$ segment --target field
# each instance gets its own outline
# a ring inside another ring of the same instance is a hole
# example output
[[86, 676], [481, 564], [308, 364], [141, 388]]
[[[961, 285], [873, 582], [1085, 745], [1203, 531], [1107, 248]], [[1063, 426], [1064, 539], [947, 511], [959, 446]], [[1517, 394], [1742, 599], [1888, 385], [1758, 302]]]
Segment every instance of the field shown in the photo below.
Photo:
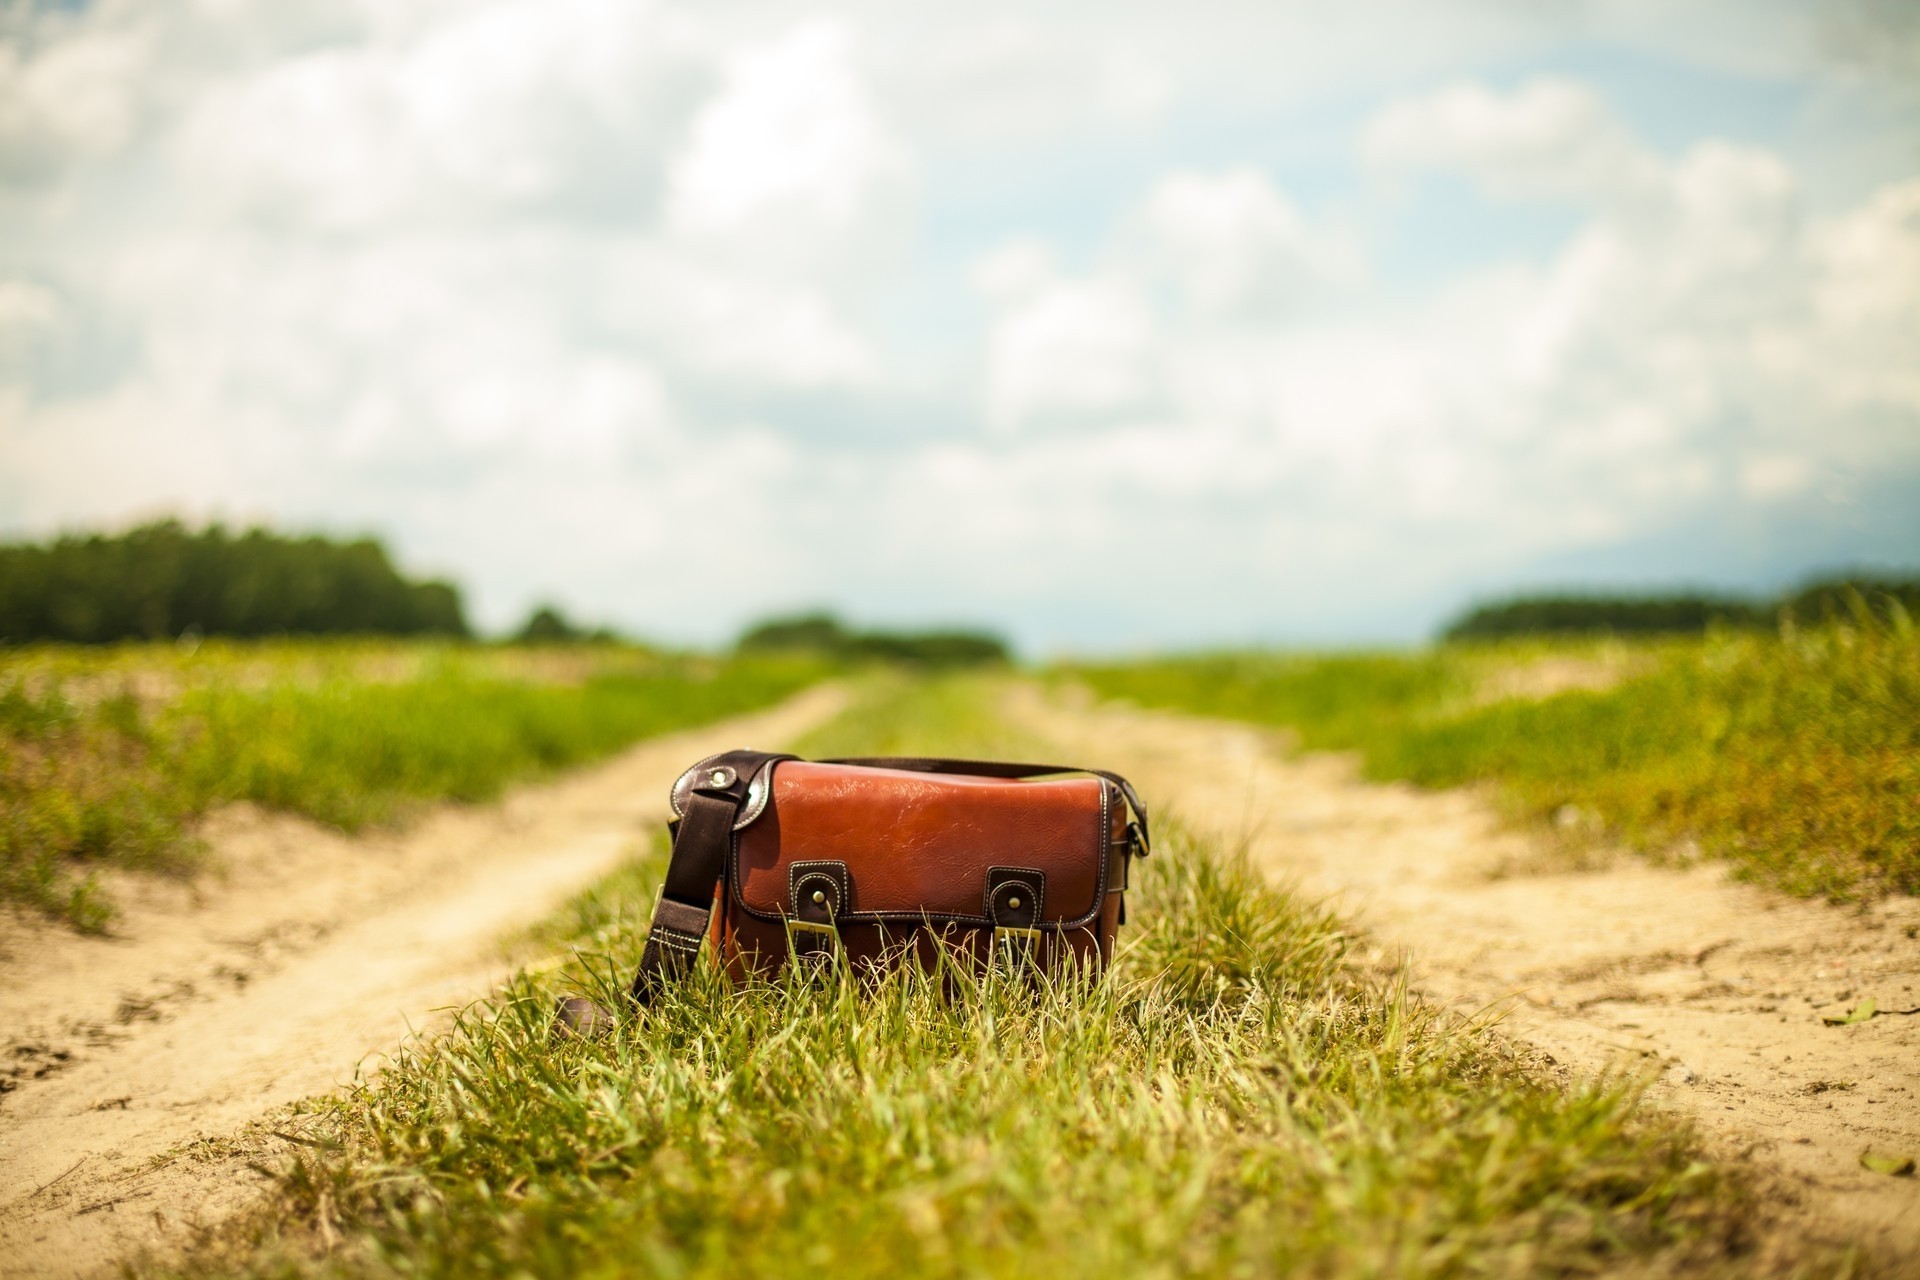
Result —
[[[490, 946], [517, 958], [502, 974], [341, 1088], [221, 1095], [238, 1122], [198, 1122], [188, 1099], [214, 1096], [168, 1045], [206, 1044], [216, 1069], [226, 1034], [270, 1038], [298, 992], [352, 986], [343, 961], [454, 898], [400, 899], [366, 936], [329, 917], [305, 943], [262, 914], [273, 956], [203, 948], [196, 974], [240, 972], [219, 994], [200, 983], [7, 1044], [28, 1062], [79, 1063], [0, 1101], [0, 1140], [38, 1161], [0, 1191], [0, 1247], [72, 1240], [152, 1275], [938, 1275], [1897, 1275], [1910, 1241], [1873, 1232], [1843, 1211], [1853, 1183], [1798, 1184], [1720, 1123], [1703, 1130], [1665, 1082], [1666, 1056], [1582, 1052], [1500, 1019], [1505, 1000], [1462, 1002], [1337, 904], [1286, 887], [1273, 849], [1202, 809], [1178, 770], [1233, 784], [1164, 723], [1071, 713], [1079, 692], [1288, 728], [1293, 746], [1355, 752], [1372, 778], [1489, 787], [1520, 836], [1552, 852], [1628, 838], [1663, 864], [1714, 858], [1795, 893], [1896, 904], [1914, 889], [1916, 643], [1892, 628], [1623, 644], [1453, 646], [1418, 654], [1222, 657], [964, 676], [838, 671], [794, 659], [697, 660], [609, 648], [504, 649], [357, 643], [20, 651], [7, 666], [8, 884], [16, 914], [65, 921], [59, 970], [174, 925], [145, 907], [106, 917], [99, 894], [149, 872], [201, 881], [224, 847], [196, 848], [201, 822], [238, 802], [326, 824], [308, 870], [380, 836], [370, 856], [416, 857], [405, 831], [461, 811], [455, 842], [499, 824], [505, 849], [558, 857], [575, 828], [631, 845], [624, 862]], [[583, 992], [613, 1003], [632, 968], [665, 853], [659, 828], [605, 810], [626, 774], [579, 793], [576, 818], [540, 827], [543, 791], [487, 817], [504, 788], [615, 754], [640, 739], [775, 703], [831, 673], [853, 701], [787, 745], [803, 754], [1057, 755], [1070, 720], [1107, 763], [1126, 763], [1123, 723], [1173, 763], [1141, 778], [1181, 801], [1136, 882], [1121, 956], [1106, 982], [1035, 987], [1001, 974], [959, 988], [910, 972], [880, 984], [786, 982], [731, 991], [710, 971], [601, 1040], [555, 1039], [548, 1024], [556, 996]], [[1910, 1100], [1911, 1037], [1886, 1017], [1828, 1029], [1820, 1000], [1790, 1046], [1804, 1063], [1851, 1044], [1856, 1064], [1790, 1083], [1797, 1125]], [[1819, 1137], [1891, 1220], [1910, 1218], [1898, 1113], [1881, 1107], [1882, 1126]], [[1834, 956], [1863, 928], [1819, 901], [1764, 910], [1763, 933], [1803, 914]], [[275, 1070], [287, 1076], [327, 1023], [324, 1010], [285, 1028]], [[1377, 787], [1338, 781], [1366, 831], [1379, 831]], [[275, 859], [319, 837], [269, 824]], [[120, 1205], [164, 1228], [145, 1238], [113, 1223]], [[107, 1140], [130, 1165], [88, 1164]], [[1905, 956], [1897, 927], [1873, 954]], [[1412, 823], [1442, 812], [1395, 799]], [[504, 854], [463, 874], [510, 873]], [[289, 911], [270, 885], [258, 910]]]
[[467, 646], [346, 641], [117, 646], [92, 650], [50, 647], [0, 652], [0, 898], [31, 904], [95, 932], [109, 926], [114, 906], [97, 873], [108, 869], [191, 873], [202, 855], [192, 824], [215, 806], [243, 801], [307, 816], [351, 832], [394, 820], [425, 801], [488, 801], [510, 784], [598, 758], [642, 737], [767, 704], [820, 676], [817, 663], [769, 658], [725, 663], [615, 648], [490, 650]]
[[[1664, 1268], [1753, 1273], [1753, 1205], [1740, 1176], [1703, 1159], [1685, 1127], [1642, 1112], [1633, 1081], [1599, 1078], [1566, 1086], [1482, 1028], [1452, 1022], [1409, 1001], [1395, 974], [1354, 963], [1339, 920], [1266, 887], [1229, 853], [1176, 835], [1146, 867], [1137, 930], [1112, 982], [1090, 989], [989, 980], [948, 999], [937, 982], [909, 976], [874, 990], [786, 983], [733, 993], [710, 976], [605, 1042], [551, 1044], [546, 1024], [556, 993], [580, 990], [614, 1000], [636, 950], [659, 854], [570, 909], [578, 958], [561, 970], [517, 981], [369, 1084], [304, 1116], [303, 1150], [240, 1255], [236, 1273], [579, 1274], [759, 1275], [1196, 1274], [1514, 1275]], [[981, 715], [979, 690], [953, 683], [886, 688], [799, 746], [810, 754], [925, 749], [1004, 756], [1032, 750]], [[339, 1242], [323, 1262], [308, 1251], [322, 1231]]]
[[1436, 787], [1492, 783], [1511, 812], [1525, 820], [1552, 825], [1570, 846], [1619, 839], [1659, 858], [1725, 858], [1744, 876], [1799, 894], [1843, 900], [1920, 892], [1920, 635], [1902, 618], [1898, 624], [1864, 621], [1779, 634], [1728, 632], [1698, 640], [1568, 643], [1515, 642], [1448, 646], [1417, 653], [1204, 657], [1074, 669], [1070, 674], [1108, 697], [1285, 727], [1308, 749], [1358, 751], [1368, 777]]

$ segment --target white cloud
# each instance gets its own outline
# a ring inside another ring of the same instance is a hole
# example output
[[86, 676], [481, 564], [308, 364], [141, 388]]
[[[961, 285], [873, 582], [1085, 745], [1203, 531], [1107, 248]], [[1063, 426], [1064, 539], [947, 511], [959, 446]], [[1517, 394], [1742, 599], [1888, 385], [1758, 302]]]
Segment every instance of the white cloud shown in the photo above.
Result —
[[1138, 253], [1145, 258], [1148, 272], [1169, 277], [1180, 290], [1190, 311], [1199, 317], [1297, 310], [1329, 283], [1351, 283], [1361, 270], [1359, 249], [1335, 234], [1311, 227], [1293, 202], [1256, 168], [1245, 166], [1214, 174], [1186, 170], [1160, 179], [1137, 216]]
[[728, 271], [704, 257], [686, 257], [648, 245], [621, 256], [608, 277], [606, 313], [624, 332], [670, 354], [687, 371], [709, 379], [795, 389], [857, 387], [871, 384], [879, 374], [880, 359], [869, 340], [842, 316], [825, 290], [742, 271]]
[[1740, 468], [1740, 483], [1746, 493], [1758, 499], [1772, 499], [1792, 495], [1804, 490], [1812, 479], [1812, 469], [1805, 459], [1793, 456], [1761, 455], [1746, 460]]
[[[1173, 400], [1189, 411], [1217, 412], [1233, 401], [1267, 396], [1265, 375], [1256, 367], [1266, 351], [1248, 346], [1248, 337], [1294, 317], [1334, 287], [1353, 285], [1363, 274], [1357, 248], [1343, 237], [1310, 224], [1291, 200], [1257, 169], [1243, 166], [1217, 173], [1184, 170], [1163, 176], [1125, 218], [1097, 268], [1080, 280], [1061, 275], [1050, 249], [1032, 238], [1015, 238], [984, 255], [971, 266], [972, 283], [996, 308], [987, 343], [984, 401], [987, 422], [1009, 433], [1024, 426], [1136, 420]], [[1169, 287], [1179, 306], [1155, 306]]]
[[25, 56], [20, 49], [0, 44], [0, 181], [43, 178], [70, 166], [109, 157], [126, 143], [137, 127], [139, 85], [136, 75], [147, 58], [139, 40], [129, 33], [103, 32], [61, 42], [35, 56]]
[[486, 221], [533, 205], [632, 217], [651, 209], [672, 132], [689, 116], [705, 75], [686, 24], [645, 6], [604, 0], [504, 0], [419, 29], [400, 41], [374, 40], [315, 48], [212, 83], [198, 98], [181, 130], [175, 157], [196, 186], [240, 216], [326, 231], [389, 232], [401, 224]]
[[1913, 359], [1914, 336], [1920, 329], [1920, 217], [1920, 178], [1884, 187], [1860, 207], [1831, 222], [1813, 244], [1818, 268], [1812, 293], [1814, 319], [1821, 330], [1837, 334], [1850, 357], [1846, 383], [1852, 394], [1920, 410], [1920, 362]]
[[[1319, 260], [1317, 231], [1269, 181], [1250, 169], [1172, 174], [1146, 193], [1109, 252], [1084, 276], [1060, 276], [1042, 245], [1018, 240], [976, 266], [996, 308], [986, 392], [990, 415], [1037, 433], [1061, 424], [1101, 430], [1074, 436], [1072, 468], [1097, 492], [1106, 478], [1114, 512], [1164, 509], [1155, 527], [1179, 526], [1164, 510], [1261, 495], [1322, 531], [1364, 521], [1375, 539], [1402, 539], [1415, 562], [1453, 555], [1500, 561], [1503, 543], [1537, 557], [1687, 522], [1703, 511], [1804, 499], [1818, 477], [1870, 479], [1875, 466], [1920, 469], [1920, 408], [1911, 364], [1892, 349], [1920, 330], [1920, 273], [1899, 271], [1920, 249], [1920, 185], [1891, 186], [1836, 222], [1810, 220], [1784, 162], [1765, 151], [1708, 140], [1667, 161], [1605, 124], [1627, 165], [1575, 164], [1554, 173], [1547, 138], [1611, 118], [1596, 110], [1548, 112], [1541, 136], [1504, 130], [1542, 91], [1527, 87], [1506, 100], [1481, 89], [1448, 91], [1494, 123], [1452, 161], [1517, 190], [1589, 199], [1590, 216], [1544, 267], [1502, 263], [1460, 276], [1424, 300], [1369, 304], [1350, 320], [1228, 305], [1266, 277], [1296, 292]], [[1390, 105], [1378, 119], [1400, 123], [1430, 111]], [[1059, 501], [1036, 476], [1024, 502]], [[1180, 287], [1157, 301], [1151, 283], [1166, 278]], [[1248, 564], [1224, 548], [1214, 553], [1243, 574]], [[1552, 101], [1587, 100], [1561, 86]]]
[[802, 25], [769, 42], [740, 49], [726, 58], [719, 92], [701, 109], [670, 168], [667, 227], [693, 242], [719, 242], [729, 255], [764, 262], [814, 259], [861, 250], [904, 179], [905, 154], [884, 125], [855, 61], [852, 35], [843, 23], [821, 20]]
[[1408, 171], [1451, 170], [1470, 176], [1495, 195], [1557, 197], [1584, 201], [1633, 199], [1657, 177], [1658, 161], [1628, 132], [1599, 94], [1582, 82], [1558, 78], [1534, 78], [1505, 95], [1477, 81], [1455, 83], [1436, 92], [1391, 105], [1376, 115], [1362, 135], [1362, 153], [1377, 166]]
[[[389, 530], [406, 558], [471, 582], [487, 622], [505, 623], [537, 595], [664, 634], [709, 636], [772, 604], [835, 601], [877, 615], [1006, 618], [1026, 637], [1097, 645], [1336, 628], [1368, 607], [1403, 633], [1467, 581], [1664, 528], [1854, 499], [1872, 479], [1920, 473], [1920, 183], [1887, 181], [1865, 197], [1812, 199], [1791, 155], [1695, 129], [1668, 149], [1634, 135], [1601, 85], [1548, 76], [1490, 89], [1476, 68], [1520, 65], [1558, 19], [1504, 7], [1268, 7], [1255, 13], [842, 5], [800, 21], [780, 6], [683, 7], [590, 0], [167, 7], [103, 0], [77, 11], [12, 17], [0, 38], [0, 521], [30, 530], [171, 510]], [[1414, 176], [1461, 174], [1493, 204], [1551, 199], [1574, 229], [1555, 244], [1454, 258]], [[722, 526], [758, 558], [749, 579], [718, 589], [691, 551]]]
[[949, 29], [930, 36], [923, 21], [916, 21], [884, 46], [882, 67], [910, 115], [928, 132], [968, 143], [1006, 144], [1065, 134], [1078, 126], [1118, 123], [1136, 125], [1164, 114], [1178, 92], [1177, 78], [1167, 58], [1128, 40], [1124, 24], [1088, 24], [1037, 20], [1029, 11], [969, 12]]
[[988, 343], [985, 400], [986, 419], [996, 430], [1013, 431], [1048, 418], [1070, 420], [1142, 408], [1151, 389], [1153, 372], [1149, 366], [1155, 351], [1152, 315], [1141, 296], [1122, 282], [1092, 281], [1052, 281], [1031, 291], [997, 319]]
[[36, 372], [59, 365], [73, 337], [69, 312], [59, 295], [42, 285], [22, 280], [0, 280], [0, 378], [17, 379], [24, 383], [32, 381]]
[[[887, 218], [867, 181], [893, 160], [840, 32], [806, 27], [730, 52], [670, 10], [598, 0], [489, 2], [390, 8], [316, 36], [294, 9], [247, 40], [211, 41], [212, 25], [104, 6], [3, 55], [28, 73], [0, 93], [0, 118], [27, 136], [0, 137], [0, 166], [39, 184], [2, 216], [41, 220], [35, 275], [0, 279], [0, 501], [16, 526], [116, 520], [158, 509], [400, 526], [416, 552], [479, 582], [484, 615], [496, 622], [554, 573], [554, 548], [527, 544], [528, 524], [582, 533], [589, 517], [655, 532], [654, 541], [579, 537], [576, 546], [671, 555], [660, 530], [728, 517], [742, 528], [780, 518], [769, 478], [791, 464], [791, 450], [752, 422], [691, 418], [688, 402], [719, 387], [732, 397], [863, 385], [876, 377], [879, 357], [833, 295], [833, 264], [732, 261], [728, 236], [757, 234], [764, 220], [813, 220], [814, 239], [868, 235]], [[127, 50], [103, 85], [164, 81], [138, 137], [102, 106], [53, 127], [27, 110], [102, 60], [98, 48]], [[57, 395], [48, 382], [79, 341], [124, 331], [126, 366], [105, 391]], [[771, 178], [760, 154], [726, 151], [772, 120], [789, 126]], [[759, 186], [721, 216], [699, 202], [730, 176]], [[131, 167], [146, 174], [141, 202], [117, 205], [101, 195]], [[65, 168], [31, 168], [38, 146]], [[561, 576], [594, 578], [560, 556]], [[663, 205], [671, 165], [678, 205]]]
[[1045, 244], [1032, 237], [1021, 236], [1007, 242], [984, 255], [970, 266], [969, 279], [976, 291], [988, 298], [1003, 304], [1030, 296], [1058, 275], [1055, 257]]

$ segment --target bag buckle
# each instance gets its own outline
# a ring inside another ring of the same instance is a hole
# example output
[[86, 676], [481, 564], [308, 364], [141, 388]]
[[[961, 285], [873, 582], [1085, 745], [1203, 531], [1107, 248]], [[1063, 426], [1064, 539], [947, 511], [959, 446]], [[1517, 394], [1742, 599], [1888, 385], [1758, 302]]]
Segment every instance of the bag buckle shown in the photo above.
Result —
[[984, 908], [992, 929], [992, 945], [996, 952], [1003, 951], [1015, 961], [1036, 962], [1042, 954], [1042, 907], [1045, 885], [1045, 873], [1033, 868], [993, 867], [988, 870]]
[[1039, 928], [1006, 926], [995, 926], [992, 935], [992, 944], [996, 951], [1004, 954], [1012, 961], [1022, 966], [1036, 963], [1041, 953], [1041, 942], [1042, 932]]
[[785, 916], [786, 935], [790, 953], [797, 958], [816, 958], [839, 954], [841, 943], [836, 923], [850, 900], [850, 878], [844, 862], [821, 860], [796, 863], [789, 868], [789, 909]]
[[796, 965], [805, 964], [806, 968], [823, 972], [835, 967], [842, 953], [839, 935], [835, 925], [805, 920], [789, 915], [784, 920], [789, 955]]

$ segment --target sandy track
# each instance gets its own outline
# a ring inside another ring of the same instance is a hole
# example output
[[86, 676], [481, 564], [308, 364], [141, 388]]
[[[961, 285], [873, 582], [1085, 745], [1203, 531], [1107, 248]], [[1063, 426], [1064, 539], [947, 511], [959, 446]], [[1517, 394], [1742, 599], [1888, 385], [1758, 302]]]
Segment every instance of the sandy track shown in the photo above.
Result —
[[176, 1245], [256, 1195], [258, 1179], [220, 1140], [282, 1104], [330, 1090], [450, 1007], [480, 996], [510, 971], [502, 936], [541, 917], [632, 853], [649, 824], [664, 818], [667, 785], [693, 758], [744, 743], [776, 746], [818, 723], [843, 704], [841, 689], [813, 689], [770, 711], [645, 743], [608, 763], [482, 808], [442, 808], [402, 833], [354, 839], [292, 819], [238, 811], [222, 815], [208, 834], [226, 875], [196, 888], [132, 879], [119, 887], [127, 909], [116, 938], [89, 939], [18, 916], [0, 918], [0, 1053], [0, 1172], [0, 1275], [93, 1275], [141, 1249]]
[[1276, 737], [1242, 725], [1075, 702], [1049, 702], [1025, 688], [1008, 702], [1013, 720], [1056, 744], [1067, 755], [1131, 773], [1148, 800], [1199, 831], [1245, 843], [1257, 864], [1311, 895], [1328, 897], [1387, 953], [1404, 952], [1420, 989], [1473, 1011], [1510, 1000], [1505, 1026], [1574, 1067], [1659, 1072], [1654, 1097], [1691, 1113], [1728, 1151], [1745, 1152], [1786, 1175], [1778, 1181], [1796, 1228], [1830, 1238], [1859, 1238], [1878, 1254], [1920, 1261], [1920, 1180], [1869, 1173], [1858, 1164], [1863, 1149], [1920, 1156], [1920, 1016], [1884, 1015], [1856, 1025], [1828, 1026], [1821, 1019], [1871, 996], [1883, 1011], [1920, 1007], [1920, 902], [1893, 899], [1860, 911], [1798, 901], [1729, 880], [1718, 867], [1668, 871], [1625, 856], [1595, 871], [1554, 871], [1535, 838], [1503, 826], [1483, 798], [1464, 791], [1436, 793], [1361, 783], [1350, 758], [1286, 756]]

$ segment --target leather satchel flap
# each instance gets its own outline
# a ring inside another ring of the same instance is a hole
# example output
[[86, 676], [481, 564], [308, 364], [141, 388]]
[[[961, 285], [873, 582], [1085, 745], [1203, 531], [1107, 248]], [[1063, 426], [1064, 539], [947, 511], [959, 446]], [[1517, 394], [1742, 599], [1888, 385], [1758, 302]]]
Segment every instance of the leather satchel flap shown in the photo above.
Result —
[[759, 819], [737, 833], [731, 880], [739, 904], [755, 915], [776, 919], [796, 909], [789, 899], [793, 863], [829, 862], [846, 866], [850, 901], [841, 906], [836, 918], [934, 919], [986, 924], [982, 903], [992, 868], [1014, 866], [1041, 871], [1046, 885], [1043, 919], [1051, 923], [1078, 923], [1096, 914], [1102, 901], [1113, 793], [1100, 778], [1005, 780], [787, 760], [776, 763], [771, 777], [771, 802]]

